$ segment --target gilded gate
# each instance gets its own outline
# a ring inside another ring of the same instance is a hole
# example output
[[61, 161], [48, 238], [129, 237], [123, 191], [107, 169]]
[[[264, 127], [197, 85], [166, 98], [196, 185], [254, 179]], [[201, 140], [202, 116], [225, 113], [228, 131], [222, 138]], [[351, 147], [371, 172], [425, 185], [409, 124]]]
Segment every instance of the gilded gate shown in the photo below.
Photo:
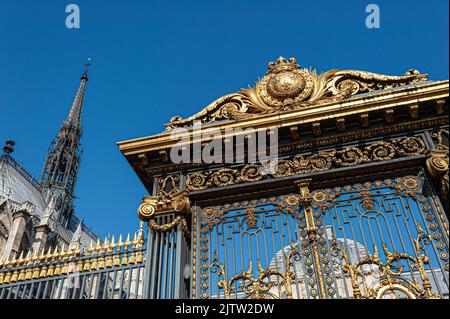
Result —
[[[411, 69], [401, 76], [388, 76], [356, 70], [334, 70], [320, 74], [300, 66], [294, 58], [281, 58], [269, 64], [266, 73], [254, 86], [219, 98], [197, 113], [185, 119], [175, 115], [162, 134], [118, 143], [120, 149], [149, 192], [143, 199], [137, 215], [149, 225], [146, 271], [149, 280], [143, 295], [149, 298], [258, 298], [340, 299], [413, 298], [419, 299], [448, 298], [449, 281], [448, 256], [448, 166], [448, 81], [426, 81], [427, 75]], [[276, 163], [258, 160], [275, 152]]]
[[423, 174], [415, 176], [405, 176], [310, 191], [309, 180], [298, 181], [299, 192], [278, 196], [203, 208], [198, 211], [198, 264], [200, 269], [197, 290], [200, 298], [435, 298], [448, 297], [448, 236], [442, 220], [430, 197], [430, 192]]

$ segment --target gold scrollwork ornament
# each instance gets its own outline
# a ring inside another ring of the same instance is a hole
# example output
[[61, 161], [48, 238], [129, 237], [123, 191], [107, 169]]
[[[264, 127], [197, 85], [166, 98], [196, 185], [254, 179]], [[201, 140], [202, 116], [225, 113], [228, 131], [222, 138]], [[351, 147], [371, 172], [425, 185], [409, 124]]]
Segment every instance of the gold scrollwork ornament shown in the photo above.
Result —
[[449, 153], [448, 149], [442, 148], [441, 149], [431, 150], [429, 151], [427, 160], [426, 161], [426, 165], [427, 169], [430, 174], [435, 180], [445, 207], [449, 211], [449, 200], [448, 196], [449, 190]]
[[157, 201], [157, 196], [145, 196], [144, 198], [143, 196], [143, 201], [137, 210], [139, 218], [144, 221], [148, 221], [149, 220], [154, 216], [156, 212]]

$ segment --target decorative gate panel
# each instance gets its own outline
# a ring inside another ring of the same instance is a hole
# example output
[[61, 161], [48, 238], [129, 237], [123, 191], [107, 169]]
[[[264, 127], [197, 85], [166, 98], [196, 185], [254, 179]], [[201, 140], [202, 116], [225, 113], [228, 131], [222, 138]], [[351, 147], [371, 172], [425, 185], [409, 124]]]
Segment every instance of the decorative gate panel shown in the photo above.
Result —
[[420, 176], [409, 176], [319, 190], [309, 191], [312, 186], [301, 180], [299, 193], [196, 209], [197, 233], [194, 265], [198, 265], [198, 276], [194, 274], [194, 293], [200, 298], [421, 298], [448, 297], [448, 231], [446, 218], [433, 201], [426, 179]]

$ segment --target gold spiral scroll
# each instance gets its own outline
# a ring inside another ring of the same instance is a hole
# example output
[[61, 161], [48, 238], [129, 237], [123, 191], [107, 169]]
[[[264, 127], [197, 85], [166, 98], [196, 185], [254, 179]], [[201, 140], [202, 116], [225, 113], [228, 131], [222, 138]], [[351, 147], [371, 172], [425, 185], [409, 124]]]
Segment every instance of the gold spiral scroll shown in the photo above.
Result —
[[138, 208], [137, 212], [140, 219], [144, 221], [148, 221], [149, 220], [154, 216], [156, 212], [156, 208], [158, 200], [158, 196], [145, 196], [142, 203]]
[[427, 155], [426, 166], [428, 171], [435, 181], [436, 186], [439, 190], [441, 199], [447, 212], [447, 214], [450, 209], [449, 204], [448, 192], [449, 194], [449, 151], [447, 147], [442, 146], [437, 149], [429, 151]]
[[[149, 222], [149, 225], [152, 230], [160, 232], [168, 232], [181, 223], [183, 231], [186, 237], [189, 237], [190, 235], [187, 219], [189, 215], [191, 207], [187, 189], [181, 191], [176, 188], [169, 192], [162, 190], [159, 191], [156, 196], [144, 196], [141, 204], [137, 210], [138, 215], [141, 220]], [[169, 214], [175, 214], [176, 216], [172, 221], [166, 224], [158, 224], [155, 217]]]

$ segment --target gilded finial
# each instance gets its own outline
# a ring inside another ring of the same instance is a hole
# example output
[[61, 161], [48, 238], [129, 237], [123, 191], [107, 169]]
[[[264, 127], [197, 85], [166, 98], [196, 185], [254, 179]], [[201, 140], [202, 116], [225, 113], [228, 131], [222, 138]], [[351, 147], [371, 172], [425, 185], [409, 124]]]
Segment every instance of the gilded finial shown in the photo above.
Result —
[[47, 253], [45, 257], [45, 258], [47, 261], [51, 259], [52, 255], [51, 251], [51, 247], [48, 247]]
[[113, 234], [109, 247], [111, 251], [113, 251], [115, 247], [115, 239]]
[[91, 254], [94, 249], [94, 244], [92, 239], [91, 238], [89, 246], [87, 252], [88, 250], [88, 254]]
[[117, 249], [120, 250], [123, 245], [122, 239], [122, 235], [119, 235], [119, 239], [117, 244], [116, 245]]
[[137, 245], [139, 244], [139, 240], [138, 239], [136, 231], [133, 236], [132, 245], [133, 248], [138, 247]]
[[31, 256], [31, 261], [34, 262], [38, 259], [38, 251], [36, 251], [38, 250], [34, 251], [32, 257]]
[[108, 234], [105, 238], [105, 239], [102, 246], [102, 251], [105, 252], [109, 249], [109, 236]]
[[128, 232], [126, 239], [124, 243], [124, 247], [126, 248], [131, 244], [130, 239], [130, 235]]
[[137, 237], [137, 243], [140, 247], [143, 244], [144, 240], [144, 231], [143, 227], [144, 223], [142, 220], [140, 220], [138, 232]]
[[58, 246], [56, 246], [53, 252], [52, 257], [54, 260], [57, 259], [58, 255], [59, 255], [58, 252]]
[[65, 256], [65, 245], [63, 245], [60, 250], [58, 257], [61, 259]]
[[94, 251], [96, 253], [98, 253], [100, 250], [101, 249], [100, 238], [98, 238], [96, 244]]
[[25, 261], [23, 262], [28, 263], [31, 261], [31, 251], [30, 249], [27, 253], [26, 258], [25, 256]]
[[24, 251], [22, 250], [17, 261], [17, 264], [20, 265], [24, 262]]

